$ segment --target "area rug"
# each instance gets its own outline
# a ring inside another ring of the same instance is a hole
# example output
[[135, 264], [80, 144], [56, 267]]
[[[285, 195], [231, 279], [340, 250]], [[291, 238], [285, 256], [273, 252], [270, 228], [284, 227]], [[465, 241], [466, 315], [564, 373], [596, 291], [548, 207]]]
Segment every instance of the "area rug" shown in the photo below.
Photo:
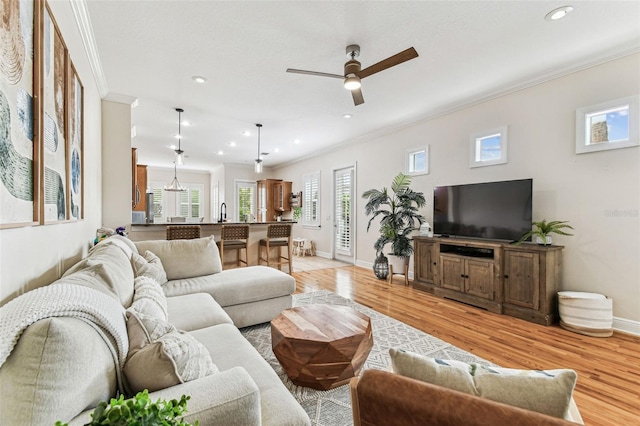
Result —
[[[486, 361], [434, 337], [374, 310], [328, 291], [325, 290], [293, 295], [293, 306], [301, 306], [311, 304], [322, 304], [350, 306], [371, 318], [374, 345], [362, 369], [388, 369], [390, 364], [389, 348], [399, 348], [441, 359], [451, 359], [488, 365], [493, 365]], [[241, 329], [242, 334], [258, 351], [272, 367], [292, 394], [307, 412], [314, 426], [347, 426], [353, 424], [349, 388], [348, 384], [328, 391], [321, 391], [295, 385], [289, 380], [272, 351], [271, 344], [270, 325], [267, 323]]]

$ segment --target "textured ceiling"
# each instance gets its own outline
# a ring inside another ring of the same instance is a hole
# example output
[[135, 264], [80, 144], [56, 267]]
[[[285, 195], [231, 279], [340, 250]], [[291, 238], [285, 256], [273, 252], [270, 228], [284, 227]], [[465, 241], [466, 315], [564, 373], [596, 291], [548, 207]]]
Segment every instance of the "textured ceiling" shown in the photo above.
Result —
[[[543, 19], [549, 11], [566, 3], [555, 1], [316, 1], [174, 1], [87, 0], [87, 6], [110, 96], [125, 95], [139, 99], [131, 117], [137, 133], [131, 145], [138, 148], [140, 164], [171, 167], [178, 119], [175, 107], [184, 108], [183, 118], [194, 125], [182, 128], [182, 149], [187, 153], [186, 169], [211, 170], [222, 162], [251, 164], [257, 155], [256, 123], [262, 123], [261, 151], [266, 152], [265, 166], [274, 166], [399, 127], [513, 89], [629, 53], [640, 51], [640, 1], [571, 1], [574, 11], [563, 20], [552, 22]], [[363, 69], [413, 45], [421, 56], [363, 80], [364, 104], [356, 107], [339, 79], [285, 73], [287, 67], [341, 74], [348, 44], [360, 44]], [[205, 76], [209, 81], [202, 86], [191, 81], [194, 75]], [[251, 136], [241, 136], [242, 130], [251, 130]]]

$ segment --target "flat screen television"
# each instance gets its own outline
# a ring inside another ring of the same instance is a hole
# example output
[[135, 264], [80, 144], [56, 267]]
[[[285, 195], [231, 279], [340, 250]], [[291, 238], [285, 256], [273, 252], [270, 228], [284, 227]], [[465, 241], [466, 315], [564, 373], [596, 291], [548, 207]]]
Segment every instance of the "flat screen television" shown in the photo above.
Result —
[[442, 236], [452, 236], [502, 240], [519, 240], [523, 234], [532, 229], [532, 179], [523, 179], [506, 181], [434, 187], [434, 199], [433, 232]]

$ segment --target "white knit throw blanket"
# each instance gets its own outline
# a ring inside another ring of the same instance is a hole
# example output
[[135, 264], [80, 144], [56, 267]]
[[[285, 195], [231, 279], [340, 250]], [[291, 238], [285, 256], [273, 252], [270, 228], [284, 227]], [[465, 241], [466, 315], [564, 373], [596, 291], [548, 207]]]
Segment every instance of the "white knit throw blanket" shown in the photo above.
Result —
[[109, 348], [116, 364], [118, 385], [121, 392], [125, 391], [122, 373], [129, 347], [126, 323], [123, 319], [125, 314], [125, 309], [116, 299], [100, 291], [79, 285], [62, 283], [45, 286], [28, 292], [12, 300], [0, 308], [0, 367], [4, 364], [25, 329], [39, 320], [51, 317], [70, 317], [82, 320], [96, 329]]

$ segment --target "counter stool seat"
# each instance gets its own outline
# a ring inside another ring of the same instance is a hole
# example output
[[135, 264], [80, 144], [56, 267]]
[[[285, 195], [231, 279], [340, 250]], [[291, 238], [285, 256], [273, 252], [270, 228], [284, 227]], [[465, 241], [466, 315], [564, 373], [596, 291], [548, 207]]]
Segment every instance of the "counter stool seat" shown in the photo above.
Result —
[[[221, 240], [217, 242], [218, 248], [219, 246], [221, 260], [224, 268], [225, 264], [229, 265], [233, 263], [237, 266], [241, 266], [241, 263], [248, 267], [248, 249], [249, 225], [221, 225]], [[235, 262], [224, 262], [224, 254], [225, 250], [237, 250], [237, 258]], [[241, 250], [245, 249], [245, 256], [244, 261], [241, 257]]]
[[[282, 264], [288, 264], [289, 275], [292, 271], [291, 261], [292, 257], [291, 231], [292, 225], [290, 224], [271, 224], [267, 226], [267, 235], [266, 239], [261, 239], [259, 243], [259, 264], [264, 261], [267, 266], [276, 265], [279, 270]], [[270, 254], [270, 248], [277, 248], [277, 256], [273, 259]], [[287, 257], [282, 255], [282, 247], [287, 247]], [[263, 247], [265, 250], [265, 255], [263, 258]]]

